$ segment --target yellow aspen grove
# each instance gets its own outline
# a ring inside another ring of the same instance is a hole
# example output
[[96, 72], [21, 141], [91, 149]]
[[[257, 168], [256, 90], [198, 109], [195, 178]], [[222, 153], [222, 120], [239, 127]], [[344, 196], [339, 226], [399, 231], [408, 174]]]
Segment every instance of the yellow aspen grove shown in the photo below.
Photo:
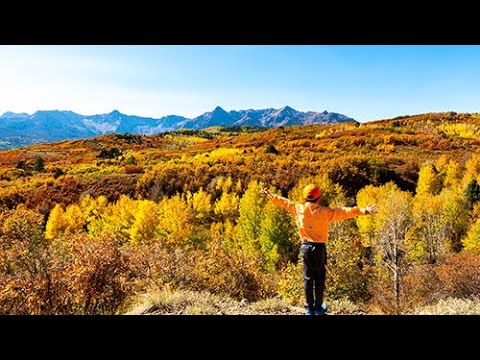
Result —
[[233, 181], [230, 175], [226, 178], [222, 177], [218, 178], [216, 184], [216, 188], [217, 190], [221, 190], [223, 192], [228, 192], [232, 190], [233, 185]]
[[450, 161], [449, 157], [446, 155], [444, 154], [440, 156], [440, 157], [435, 163], [435, 168], [438, 173], [441, 174], [445, 172], [448, 165]]
[[455, 160], [451, 160], [448, 164], [445, 171], [444, 186], [445, 187], [453, 189], [461, 185], [462, 176], [462, 172], [460, 164], [456, 161]]
[[263, 219], [263, 208], [266, 202], [266, 200], [258, 195], [259, 191], [263, 188], [264, 184], [256, 181], [251, 181], [248, 185], [247, 189], [241, 199], [239, 205], [239, 216], [236, 228], [238, 246], [250, 254], [255, 257], [259, 255], [260, 247], [258, 241], [261, 231], [261, 223]]
[[464, 248], [465, 251], [472, 251], [478, 254], [480, 253], [480, 220], [477, 220], [473, 225], [468, 232], [466, 237], [462, 241]]
[[233, 185], [233, 182], [231, 176], [229, 176], [225, 181], [222, 187], [222, 192], [226, 192], [230, 191]]
[[349, 220], [333, 222], [330, 227], [328, 245], [328, 270], [329, 274], [328, 281], [328, 297], [331, 299], [338, 299], [347, 298], [353, 301], [357, 301], [362, 298], [368, 293], [370, 269], [368, 265], [369, 259], [365, 257], [365, 253], [366, 249], [363, 245], [354, 219]]
[[164, 198], [159, 204], [159, 216], [158, 231], [164, 238], [166, 242], [172, 245], [183, 245], [189, 242], [191, 236], [194, 230], [194, 225], [192, 222], [194, 215], [193, 211], [181, 197], [179, 194], [178, 194], [170, 198]]
[[379, 204], [380, 209], [378, 214], [379, 226], [377, 247], [379, 251], [378, 257], [379, 263], [383, 265], [389, 270], [394, 294], [396, 312], [398, 315], [401, 311], [401, 299], [400, 295], [403, 278], [409, 268], [408, 255], [407, 234], [412, 224], [411, 207], [412, 199], [409, 193], [398, 190], [391, 193], [384, 201]]
[[436, 171], [433, 166], [434, 165], [429, 164], [425, 164], [420, 168], [419, 174], [416, 191], [417, 196], [426, 193], [435, 195], [439, 192], [440, 188], [440, 183], [439, 183]]
[[195, 218], [201, 222], [207, 221], [210, 217], [212, 212], [212, 196], [204, 191], [202, 187], [200, 190], [192, 194], [191, 192], [187, 192], [186, 199], [187, 199], [187, 203], [193, 211]]
[[423, 193], [414, 197], [412, 214], [413, 220], [413, 224], [409, 236], [411, 258], [424, 263], [435, 264], [445, 255], [449, 247], [447, 243], [445, 224], [442, 220], [443, 208], [443, 203], [441, 198], [428, 193]]
[[465, 188], [471, 180], [477, 179], [477, 182], [480, 174], [480, 155], [474, 153], [471, 157], [465, 164], [466, 170], [463, 177], [462, 182], [462, 187]]
[[86, 195], [80, 199], [80, 207], [85, 215], [86, 219], [87, 229], [89, 223], [95, 219], [99, 218], [101, 214], [108, 204], [108, 199], [104, 196], [99, 196], [98, 198], [94, 198], [89, 195]]
[[213, 241], [217, 241], [223, 245], [228, 251], [234, 250], [235, 246], [234, 242], [235, 240], [235, 225], [228, 219], [222, 222], [214, 222], [210, 227], [209, 231], [210, 237]]
[[[385, 197], [385, 195], [397, 188], [395, 184], [390, 182], [381, 187], [376, 187], [372, 185], [369, 185], [360, 190], [357, 195], [357, 205], [360, 207], [364, 207], [370, 204], [379, 204], [381, 200]], [[362, 216], [355, 219], [360, 234], [363, 238], [363, 245], [369, 247], [375, 246], [378, 229], [378, 221], [375, 215], [371, 216]]]
[[442, 222], [445, 227], [445, 232], [449, 245], [451, 251], [458, 252], [462, 249], [462, 245], [461, 241], [467, 231], [469, 223], [469, 213], [466, 201], [463, 192], [458, 188], [454, 190], [445, 189], [441, 192], [440, 197], [443, 203]]
[[135, 217], [133, 223], [131, 227], [128, 231], [130, 235], [130, 241], [133, 243], [146, 243], [155, 239], [158, 234], [157, 230], [158, 226], [158, 207], [156, 203], [152, 201], [146, 200], [138, 201], [137, 211], [135, 213]]
[[115, 237], [118, 241], [123, 242], [129, 241], [130, 237], [130, 229], [133, 224], [137, 207], [139, 202], [131, 199], [127, 196], [121, 195], [118, 201], [105, 207], [100, 217], [94, 217], [89, 224], [88, 230], [90, 236], [95, 237], [104, 234], [109, 234]]
[[230, 219], [235, 219], [238, 215], [238, 209], [240, 200], [238, 195], [234, 193], [223, 192], [220, 198], [215, 201], [214, 209], [214, 213], [220, 216], [225, 219], [229, 218]]
[[82, 231], [86, 222], [86, 214], [82, 212], [81, 208], [77, 204], [72, 204], [67, 207], [64, 214], [64, 218], [66, 223], [65, 234], [67, 235], [71, 235]]
[[45, 234], [45, 238], [50, 240], [55, 238], [66, 231], [68, 224], [65, 218], [64, 211], [60, 204], [56, 204], [52, 210], [49, 216], [46, 226]]
[[223, 185], [225, 181], [225, 179], [222, 175], [222, 177], [220, 177], [216, 179], [215, 188], [217, 190], [222, 190]]
[[238, 180], [235, 185], [235, 189], [234, 190], [237, 194], [241, 193], [242, 189], [242, 184], [241, 180]]
[[[395, 311], [398, 315], [401, 311], [401, 300], [400, 295], [402, 280], [409, 266], [408, 259], [408, 239], [407, 235], [412, 225], [412, 197], [410, 193], [399, 190], [395, 184], [391, 183], [387, 183], [386, 185], [379, 187], [377, 203], [379, 207], [378, 213], [372, 216], [373, 223], [367, 224], [362, 217], [356, 219], [361, 234], [368, 237], [368, 241], [373, 240], [372, 243], [375, 254], [375, 259], [380, 269], [387, 271], [390, 275], [393, 302]], [[358, 193], [357, 198], [357, 202], [360, 206], [369, 199], [368, 193], [374, 193], [373, 189], [367, 186]], [[373, 239], [369, 238], [373, 235]]]

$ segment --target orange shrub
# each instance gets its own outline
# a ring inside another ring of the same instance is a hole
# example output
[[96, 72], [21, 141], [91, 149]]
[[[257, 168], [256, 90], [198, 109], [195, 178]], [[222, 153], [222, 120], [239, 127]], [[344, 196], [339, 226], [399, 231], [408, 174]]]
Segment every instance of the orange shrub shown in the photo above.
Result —
[[125, 247], [123, 251], [128, 256], [136, 291], [144, 291], [153, 286], [159, 288], [176, 288], [198, 291], [207, 291], [217, 294], [222, 294], [239, 299], [246, 298], [250, 300], [256, 300], [275, 294], [274, 277], [262, 271], [260, 262], [245, 254], [239, 249], [228, 251], [222, 243], [216, 240], [210, 240], [206, 250], [196, 249], [192, 247], [174, 248], [166, 246], [159, 241], [150, 243]]
[[11, 209], [24, 202], [25, 196], [25, 191], [21, 189], [17, 188], [11, 188], [5, 189], [0, 188], [0, 207], [7, 208]]
[[136, 291], [142, 292], [153, 286], [159, 288], [168, 287], [189, 289], [196, 281], [193, 272], [201, 252], [191, 247], [177, 248], [169, 247], [159, 241], [156, 241], [148, 243], [138, 244], [124, 246], [122, 252], [128, 257]]
[[239, 299], [247, 298], [248, 300], [253, 301], [274, 295], [276, 290], [273, 275], [263, 271], [261, 260], [253, 258], [250, 254], [235, 247], [228, 251], [222, 241], [217, 239], [212, 239], [208, 245], [208, 250], [197, 261], [193, 271], [196, 280], [192, 289], [197, 290], [206, 290], [216, 294], [224, 294]]
[[85, 188], [85, 184], [78, 179], [71, 176], [63, 176], [56, 180], [53, 186], [44, 184], [25, 195], [25, 202], [28, 207], [33, 207], [42, 208], [50, 210], [56, 202], [64, 207], [77, 202]]
[[123, 166], [122, 171], [123, 169], [123, 173], [127, 174], [131, 174], [144, 173], [143, 167], [139, 165], [130, 164], [128, 165]]
[[46, 241], [42, 233], [43, 215], [29, 209], [22, 205], [15, 210], [1, 215], [0, 244], [0, 314], [114, 314], [127, 295], [129, 287], [126, 279], [129, 275], [126, 259], [120, 252], [113, 241], [106, 237], [91, 239], [84, 234], [52, 241]]
[[454, 297], [461, 298], [480, 295], [480, 255], [474, 252], [468, 251], [463, 251], [448, 258], [445, 263], [442, 264], [437, 267], [436, 271], [440, 284], [442, 284], [440, 292], [443, 297]]
[[86, 190], [95, 197], [101, 196], [105, 196], [111, 202], [117, 201], [122, 194], [128, 196], [132, 198], [134, 197], [135, 189], [137, 182], [137, 176], [129, 174], [110, 174], [112, 175], [107, 175], [101, 178], [97, 181], [94, 181], [85, 186]]
[[126, 282], [129, 276], [127, 259], [119, 250], [112, 239], [104, 236], [96, 239], [92, 239], [84, 235], [80, 235], [72, 240], [73, 245], [71, 254], [74, 260], [68, 267], [64, 275], [68, 290], [66, 295], [69, 300], [71, 309], [68, 313], [91, 314], [114, 314], [125, 299], [128, 293], [128, 286]]

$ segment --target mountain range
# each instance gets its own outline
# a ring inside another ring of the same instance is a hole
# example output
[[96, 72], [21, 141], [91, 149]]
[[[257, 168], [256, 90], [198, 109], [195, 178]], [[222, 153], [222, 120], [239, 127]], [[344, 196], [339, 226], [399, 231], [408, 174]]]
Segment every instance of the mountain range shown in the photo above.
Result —
[[33, 114], [7, 112], [0, 116], [0, 149], [5, 149], [30, 145], [40, 143], [91, 137], [111, 133], [127, 133], [148, 135], [158, 133], [183, 129], [199, 130], [214, 126], [257, 126], [267, 128], [282, 126], [287, 126], [326, 123], [331, 124], [345, 122], [356, 122], [356, 120], [341, 114], [326, 111], [320, 112], [300, 112], [288, 106], [278, 109], [274, 109], [227, 111], [218, 106], [212, 111], [191, 119], [175, 115], [165, 116], [157, 119], [123, 114], [115, 110], [107, 114], [91, 115], [87, 116], [78, 114], [71, 111], [38, 111]]

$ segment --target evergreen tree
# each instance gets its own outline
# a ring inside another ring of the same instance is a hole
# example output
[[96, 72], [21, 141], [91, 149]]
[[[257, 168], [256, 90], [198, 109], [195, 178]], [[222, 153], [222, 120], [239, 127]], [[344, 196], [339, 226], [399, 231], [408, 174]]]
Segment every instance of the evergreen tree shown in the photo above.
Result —
[[44, 164], [44, 160], [39, 156], [41, 155], [37, 155], [34, 160], [33, 170], [37, 172], [43, 172], [45, 171]]
[[469, 182], [464, 192], [465, 196], [465, 197], [472, 207], [474, 203], [475, 203], [480, 200], [480, 186], [475, 178]]
[[279, 153], [278, 151], [273, 144], [268, 144], [265, 150], [265, 153], [270, 154], [278, 155]]
[[54, 172], [54, 176], [53, 174], [54, 179], [56, 179], [61, 176], [66, 174], [59, 168], [56, 168]]
[[134, 155], [130, 155], [126, 160], [126, 164], [131, 165], [136, 165], [137, 162], [136, 159]]

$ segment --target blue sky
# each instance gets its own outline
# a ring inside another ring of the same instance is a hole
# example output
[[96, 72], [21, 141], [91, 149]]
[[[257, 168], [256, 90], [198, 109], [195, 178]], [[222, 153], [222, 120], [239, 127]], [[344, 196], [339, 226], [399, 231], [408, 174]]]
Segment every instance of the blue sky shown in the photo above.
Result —
[[86, 115], [109, 112], [115, 109], [127, 114], [156, 117], [174, 114], [193, 118], [219, 105], [227, 110], [278, 108], [288, 105], [300, 111], [329, 111], [342, 113], [363, 122], [409, 114], [443, 111], [480, 112], [480, 46], [398, 46], [373, 45], [331, 46], [226, 45], [208, 46], [204, 45], [166, 46], [162, 45], [94, 46], [11, 46], [1, 45], [0, 50], [0, 113], [7, 111], [32, 113], [38, 110], [70, 110]]

